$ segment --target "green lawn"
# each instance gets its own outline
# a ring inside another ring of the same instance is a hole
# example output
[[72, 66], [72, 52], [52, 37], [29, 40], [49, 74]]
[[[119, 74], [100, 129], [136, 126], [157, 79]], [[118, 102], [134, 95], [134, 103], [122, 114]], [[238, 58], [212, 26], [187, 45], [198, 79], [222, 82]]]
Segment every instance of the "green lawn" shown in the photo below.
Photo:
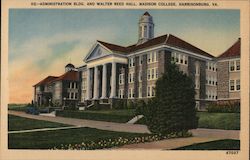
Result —
[[9, 134], [8, 139], [8, 144], [10, 149], [50, 149], [54, 147], [60, 147], [62, 143], [63, 145], [70, 144], [74, 145], [75, 144], [80, 144], [83, 142], [87, 143], [88, 142], [92, 141], [96, 141], [112, 139], [120, 137], [127, 138], [148, 135], [148, 134], [126, 133], [122, 132], [118, 132], [108, 131], [90, 128], [76, 128], [74, 129], [61, 130], [51, 131], [35, 132], [27, 133]]
[[[201, 112], [197, 112], [197, 116], [199, 117], [199, 121], [198, 128], [202, 128], [217, 129], [234, 130], [239, 130], [240, 128], [240, 113], [215, 113]], [[143, 118], [136, 123], [139, 124], [145, 124], [145, 119]]]
[[226, 139], [224, 140], [220, 140], [208, 142], [195, 144], [187, 146], [181, 147], [173, 150], [240, 150], [240, 140], [236, 140]]
[[26, 130], [30, 129], [47, 128], [52, 128], [59, 127], [70, 126], [68, 125], [58, 123], [50, 122], [45, 121], [37, 120], [26, 118], [10, 115], [8, 115], [8, 129], [9, 131]]
[[71, 111], [67, 110], [63, 111], [57, 111], [57, 116], [68, 117], [83, 119], [97, 120], [100, 121], [114, 122], [123, 123], [127, 122], [135, 116], [135, 113], [133, 109], [127, 110], [123, 109], [125, 110], [103, 110], [93, 111], [89, 110], [85, 111]]
[[25, 112], [27, 108], [27, 104], [9, 104], [8, 106], [8, 110], [22, 111]]
[[215, 113], [201, 112], [197, 112], [197, 114], [199, 117], [199, 128], [206, 128], [217, 129], [234, 130], [239, 130], [240, 128], [240, 113]]

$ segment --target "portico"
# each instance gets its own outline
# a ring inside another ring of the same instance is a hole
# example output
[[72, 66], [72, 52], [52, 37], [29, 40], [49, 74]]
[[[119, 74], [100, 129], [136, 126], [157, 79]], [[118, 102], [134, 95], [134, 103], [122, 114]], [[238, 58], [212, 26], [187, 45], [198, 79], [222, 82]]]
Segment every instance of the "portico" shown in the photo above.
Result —
[[109, 55], [109, 56], [102, 57], [100, 58], [96, 57], [97, 59], [89, 61], [87, 64], [87, 76], [88, 74], [87, 81], [87, 100], [96, 100], [113, 98], [117, 98], [117, 94], [119, 71], [123, 66], [127, 64], [127, 60], [126, 58], [113, 55]]

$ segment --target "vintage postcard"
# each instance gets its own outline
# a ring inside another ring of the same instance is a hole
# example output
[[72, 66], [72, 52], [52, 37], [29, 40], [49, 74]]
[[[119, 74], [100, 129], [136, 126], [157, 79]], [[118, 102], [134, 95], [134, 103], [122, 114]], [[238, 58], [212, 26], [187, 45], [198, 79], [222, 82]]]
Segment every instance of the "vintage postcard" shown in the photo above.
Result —
[[105, 159], [146, 159], [150, 160], [167, 159], [179, 160], [222, 159], [245, 160], [249, 159], [249, 1], [245, 0], [239, 1], [212, 1], [200, 0], [188, 1], [182, 0], [178, 1], [108, 0], [49, 0], [27, 0], [23, 1], [13, 0], [2, 0], [1, 61], [1, 134], [0, 160], [21, 160], [56, 159], [60, 160]]

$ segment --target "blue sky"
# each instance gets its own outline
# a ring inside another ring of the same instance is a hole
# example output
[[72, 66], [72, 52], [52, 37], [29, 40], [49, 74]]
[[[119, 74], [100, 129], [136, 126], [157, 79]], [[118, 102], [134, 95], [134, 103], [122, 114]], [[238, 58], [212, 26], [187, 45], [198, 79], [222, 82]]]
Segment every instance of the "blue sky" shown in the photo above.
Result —
[[[64, 69], [64, 65], [70, 61], [77, 66], [82, 65], [83, 59], [96, 40], [100, 40], [126, 46], [133, 44], [138, 40], [138, 18], [146, 11], [148, 11], [153, 17], [155, 25], [155, 36], [171, 33], [196, 46], [216, 56], [223, 52], [239, 38], [240, 34], [240, 14], [239, 10], [111, 10], [101, 9], [103, 10], [85, 9], [11, 9], [9, 12], [9, 57], [10, 81], [15, 87], [10, 88], [11, 92], [20, 93], [19, 97], [32, 97], [32, 90], [31, 86], [38, 81], [48, 75], [57, 75], [62, 73]], [[27, 83], [26, 87], [31, 88], [26, 93], [22, 92], [23, 81]], [[26, 71], [29, 70], [25, 78], [17, 73]], [[11, 101], [20, 101], [20, 98], [11, 97]], [[21, 66], [16, 70], [17, 63]], [[17, 83], [16, 79], [20, 79]]]

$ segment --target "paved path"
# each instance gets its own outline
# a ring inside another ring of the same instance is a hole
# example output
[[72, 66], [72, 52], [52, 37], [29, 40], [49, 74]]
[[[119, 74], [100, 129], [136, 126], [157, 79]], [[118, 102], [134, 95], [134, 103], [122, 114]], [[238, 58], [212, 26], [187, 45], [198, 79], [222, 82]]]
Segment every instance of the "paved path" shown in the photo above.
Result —
[[138, 133], [150, 133], [150, 132], [145, 125], [133, 124], [120, 123], [110, 122], [99, 121], [80, 119], [71, 118], [59, 117], [52, 117], [42, 116], [27, 114], [25, 112], [11, 111], [9, 109], [8, 114], [29, 118], [39, 120], [43, 120], [47, 121], [54, 122], [71, 125], [85, 127], [97, 128], [98, 129], [123, 132]]
[[[119, 149], [171, 149], [180, 147], [193, 144], [195, 143], [199, 143], [222, 139], [239, 139], [239, 135], [240, 131], [236, 130], [231, 130], [209, 129], [205, 129], [200, 128], [192, 130], [191, 131], [194, 137], [184, 138], [180, 138], [164, 140], [152, 142], [135, 144], [127, 145], [122, 146], [121, 148], [116, 148]], [[87, 127], [100, 129], [104, 130], [117, 131], [135, 133], [150, 133], [146, 126], [145, 125], [133, 124], [121, 123], [107, 122], [90, 120], [76, 119], [72, 118], [56, 117], [49, 117], [33, 115], [27, 114], [23, 112], [12, 111], [8, 111], [9, 114], [23, 117], [54, 122], [60, 123], [77, 126], [80, 127]]]
[[70, 129], [77, 128], [81, 128], [81, 126], [71, 126], [69, 127], [64, 127], [50, 128], [45, 128], [37, 129], [23, 130], [13, 131], [9, 131], [8, 134], [21, 133], [37, 132], [44, 131], [60, 130]]

